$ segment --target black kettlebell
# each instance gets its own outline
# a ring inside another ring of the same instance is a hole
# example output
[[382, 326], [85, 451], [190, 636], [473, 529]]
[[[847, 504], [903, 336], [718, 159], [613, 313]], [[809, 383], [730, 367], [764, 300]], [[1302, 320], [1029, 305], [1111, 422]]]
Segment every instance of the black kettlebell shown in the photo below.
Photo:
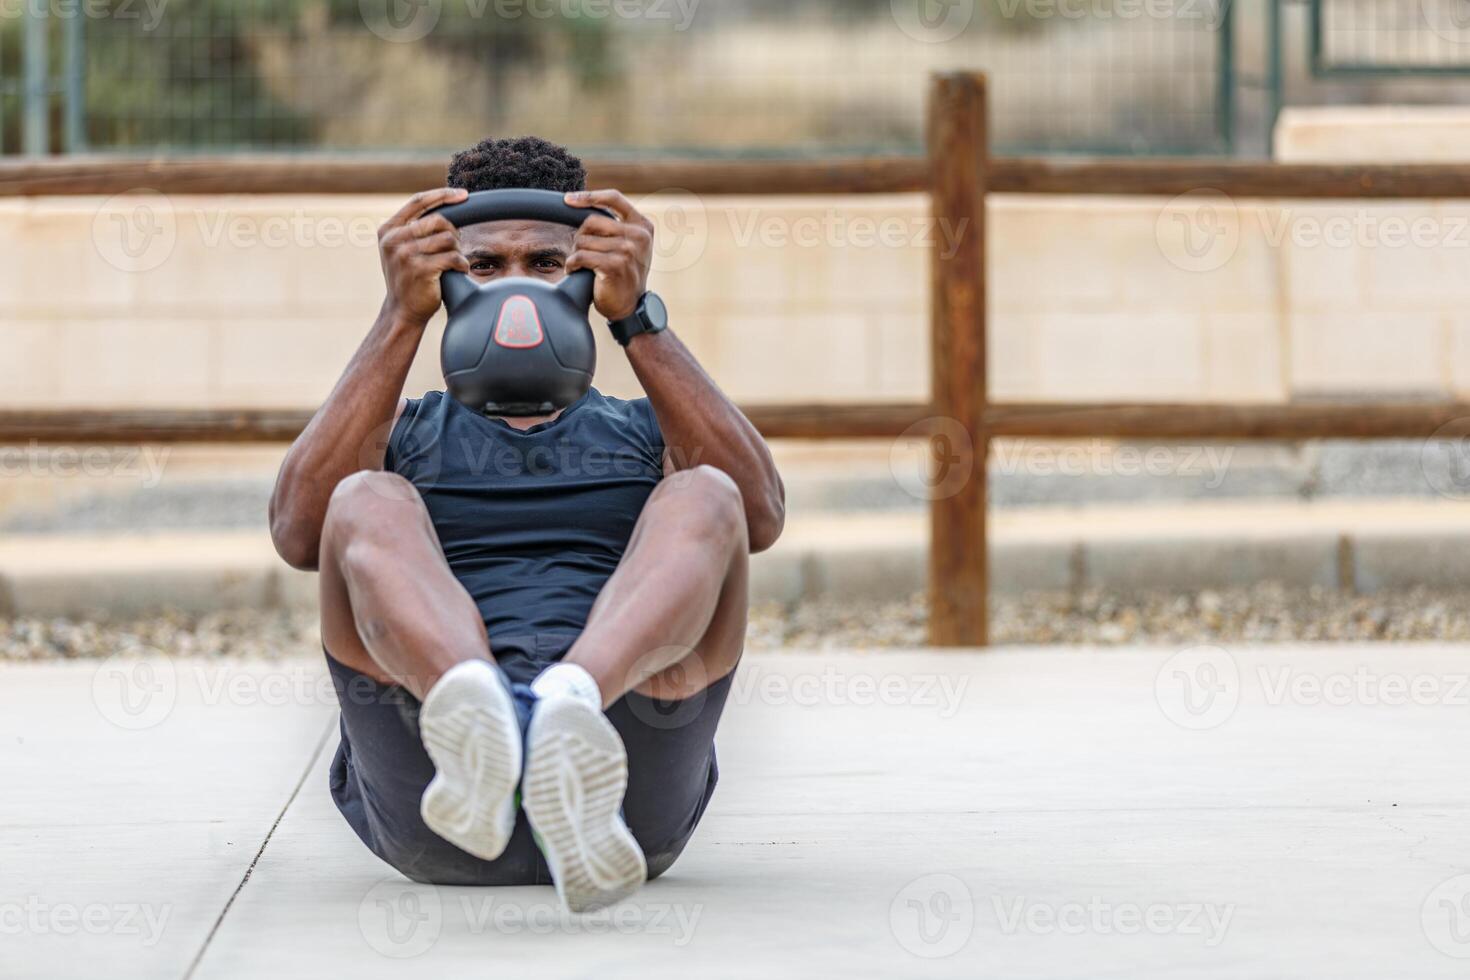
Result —
[[[468, 408], [491, 416], [544, 416], [570, 405], [589, 391], [596, 364], [596, 348], [588, 317], [594, 290], [594, 272], [578, 269], [556, 285], [528, 277], [512, 277], [479, 284], [463, 273], [452, 270], [441, 275], [441, 288], [448, 318], [441, 349], [441, 365], [449, 393]], [[560, 193], [545, 190], [513, 189], [474, 192], [465, 201], [435, 209], [458, 228], [491, 221], [521, 219], [558, 223], [577, 228], [593, 214], [608, 214], [600, 209], [570, 207]]]

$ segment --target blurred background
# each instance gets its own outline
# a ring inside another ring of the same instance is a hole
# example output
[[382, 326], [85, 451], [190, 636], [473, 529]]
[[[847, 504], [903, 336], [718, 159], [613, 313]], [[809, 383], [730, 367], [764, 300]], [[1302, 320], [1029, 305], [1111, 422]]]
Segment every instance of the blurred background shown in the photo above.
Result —
[[983, 68], [992, 78], [993, 146], [1000, 153], [1265, 156], [1281, 106], [1461, 104], [1470, 98], [1465, 12], [1459, 0], [829, 0], [296, 0], [6, 0], [0, 31], [0, 153], [291, 151], [403, 152], [451, 150], [491, 132], [532, 130], [595, 155], [919, 152], [924, 78], [934, 70]]
[[[1204, 157], [1313, 162], [1459, 162], [1470, 158], [1470, 7], [1458, 0], [416, 0], [0, 0], [0, 160], [266, 154], [440, 159], [484, 137], [536, 133], [596, 159], [769, 158], [923, 153], [926, 80], [937, 69], [988, 72], [995, 155]], [[1470, 202], [1223, 201], [1206, 190], [1183, 199], [991, 196], [989, 389], [994, 399], [1281, 403], [1348, 397], [1448, 401], [1470, 391]], [[997, 642], [1470, 637], [1466, 590], [1470, 471], [1457, 443], [1125, 444], [1000, 441], [992, 451], [994, 635]], [[164, 196], [144, 187], [118, 198], [0, 197], [0, 408], [314, 408], [366, 331], [382, 297], [374, 229], [401, 201], [387, 196]], [[127, 645], [278, 654], [312, 647], [312, 583], [276, 562], [265, 532], [265, 504], [283, 448], [28, 446], [0, 447], [0, 611], [9, 615], [1, 657], [82, 656]], [[740, 402], [920, 401], [928, 396], [928, 262], [936, 239], [925, 196], [716, 198], [672, 188], [639, 201], [661, 226], [653, 286], [668, 298], [679, 333]], [[927, 501], [913, 478], [924, 457], [908, 441], [778, 445], [792, 500], [789, 534], [758, 566], [753, 643], [802, 646], [920, 643]], [[619, 351], [604, 345], [598, 387], [623, 396], [638, 393]], [[438, 387], [437, 335], [430, 332], [407, 393]]]

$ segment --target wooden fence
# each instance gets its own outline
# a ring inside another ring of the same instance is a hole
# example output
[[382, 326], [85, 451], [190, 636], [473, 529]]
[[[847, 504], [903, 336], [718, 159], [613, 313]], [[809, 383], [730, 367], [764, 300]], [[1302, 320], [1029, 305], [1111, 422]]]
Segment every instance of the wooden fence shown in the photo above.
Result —
[[[643, 195], [673, 188], [704, 195], [930, 193], [935, 218], [964, 231], [951, 255], [935, 250], [932, 266], [932, 394], [929, 403], [836, 405], [808, 404], [750, 406], [746, 413], [767, 437], [801, 439], [890, 438], [916, 431], [951, 441], [955, 431], [969, 437], [971, 456], [950, 445], [972, 469], [956, 492], [931, 502], [930, 641], [937, 646], [983, 646], [988, 640], [987, 449], [996, 437], [1158, 439], [1426, 438], [1448, 424], [1470, 435], [1470, 403], [1364, 402], [1301, 405], [1002, 403], [989, 401], [986, 383], [985, 201], [988, 193], [1174, 196], [1206, 188], [1236, 198], [1470, 198], [1470, 165], [1300, 165], [1223, 161], [1059, 161], [988, 157], [986, 81], [979, 73], [952, 73], [934, 77], [929, 98], [927, 156], [786, 162], [669, 161], [589, 164], [589, 183]], [[0, 196], [107, 195], [143, 188], [171, 195], [407, 193], [442, 184], [442, 161], [236, 156], [204, 159], [69, 158], [0, 162]], [[309, 411], [126, 411], [121, 413], [0, 411], [0, 443], [276, 442], [292, 440], [309, 421]]]

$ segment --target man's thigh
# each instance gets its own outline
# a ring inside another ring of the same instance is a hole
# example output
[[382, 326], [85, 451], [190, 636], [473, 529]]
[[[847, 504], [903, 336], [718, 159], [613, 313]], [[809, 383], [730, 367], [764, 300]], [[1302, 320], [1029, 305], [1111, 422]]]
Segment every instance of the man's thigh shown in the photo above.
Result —
[[629, 781], [624, 803], [624, 818], [647, 857], [650, 879], [668, 869], [683, 850], [704, 813], [719, 777], [714, 745], [716, 731], [732, 686], [733, 674], [727, 674], [694, 695], [678, 701], [660, 700], [632, 691], [611, 706], [606, 713], [623, 739], [628, 758]]
[[419, 532], [428, 513], [412, 484], [395, 474], [375, 471], [365, 471], [351, 475], [339, 484], [331, 497], [318, 550], [318, 573], [320, 624], [323, 644], [332, 660], [385, 685], [392, 685], [392, 680], [373, 659], [358, 632], [342, 561], [345, 550], [365, 528], [372, 528], [375, 533], [401, 526]]

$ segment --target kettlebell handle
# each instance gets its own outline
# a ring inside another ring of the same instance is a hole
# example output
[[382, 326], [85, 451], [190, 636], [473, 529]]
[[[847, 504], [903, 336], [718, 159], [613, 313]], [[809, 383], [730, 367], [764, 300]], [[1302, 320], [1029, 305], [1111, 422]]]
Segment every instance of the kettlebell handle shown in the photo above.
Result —
[[578, 229], [592, 215], [614, 216], [602, 208], [577, 208], [566, 204], [562, 193], [553, 191], [530, 189], [499, 189], [471, 193], [464, 201], [439, 207], [428, 213], [444, 215], [456, 228], [491, 221], [522, 219], [562, 224]]
[[[602, 208], [577, 208], [566, 204], [563, 193], [534, 189], [498, 189], [470, 193], [465, 201], [440, 207], [430, 212], [443, 215], [457, 228], [492, 221], [521, 219], [550, 222], [578, 228], [592, 215], [614, 216]], [[451, 311], [478, 288], [473, 280], [463, 273], [451, 270], [441, 274], [441, 291], [446, 305]], [[590, 309], [593, 294], [594, 276], [593, 270], [581, 269], [570, 274], [560, 288], [582, 309]]]

